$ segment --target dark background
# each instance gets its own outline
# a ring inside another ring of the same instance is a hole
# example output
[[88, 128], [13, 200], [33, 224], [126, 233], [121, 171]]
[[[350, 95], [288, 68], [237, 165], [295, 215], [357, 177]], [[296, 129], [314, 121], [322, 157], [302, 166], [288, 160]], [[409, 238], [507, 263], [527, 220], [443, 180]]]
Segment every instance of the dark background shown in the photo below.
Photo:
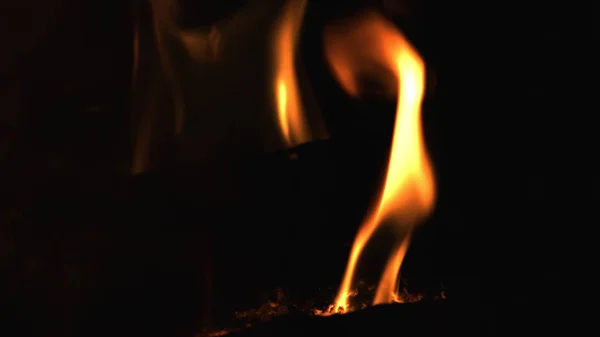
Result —
[[[191, 335], [203, 324], [227, 321], [231, 312], [261, 305], [275, 288], [282, 288], [290, 302], [326, 301], [334, 296], [354, 234], [380, 185], [390, 138], [395, 104], [379, 97], [351, 101], [334, 81], [322, 57], [320, 38], [323, 24], [335, 17], [361, 11], [362, 2], [310, 4], [299, 52], [332, 139], [298, 147], [295, 161], [284, 151], [252, 152], [212, 166], [194, 162], [194, 125], [189, 121], [179, 139], [169, 136], [172, 128], [157, 123], [150, 171], [132, 178], [130, 171], [133, 145], [137, 130], [130, 98], [133, 6], [95, 1], [26, 1], [3, 5], [3, 38], [0, 142], [0, 181], [2, 188], [0, 251], [2, 319], [18, 336]], [[597, 84], [591, 48], [599, 41], [592, 25], [593, 10], [558, 4], [480, 4], [428, 1], [409, 3], [410, 11], [393, 16], [428, 65], [428, 90], [423, 114], [426, 140], [435, 167], [439, 199], [433, 216], [417, 230], [402, 273], [412, 291], [436, 293], [442, 284], [448, 298], [460, 299], [473, 308], [473, 325], [490, 335], [518, 322], [536, 326], [556, 321], [565, 301], [586, 292], [576, 281], [585, 254], [573, 253], [584, 246], [583, 231], [598, 222], [593, 210], [598, 200], [597, 164], [592, 163], [595, 141], [592, 100]], [[186, 6], [185, 26], [206, 26], [230, 15], [242, 2], [225, 5]], [[217, 197], [208, 192], [228, 180], [228, 188]], [[375, 282], [376, 272], [365, 272], [366, 282]], [[374, 0], [368, 5], [384, 7]]]

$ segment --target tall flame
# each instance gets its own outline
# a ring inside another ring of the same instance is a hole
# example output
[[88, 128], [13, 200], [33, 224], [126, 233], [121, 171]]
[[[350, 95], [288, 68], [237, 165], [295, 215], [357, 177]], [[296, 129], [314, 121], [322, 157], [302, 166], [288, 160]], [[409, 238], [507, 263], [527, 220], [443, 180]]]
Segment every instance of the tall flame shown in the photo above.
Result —
[[424, 63], [417, 52], [395, 26], [377, 13], [370, 13], [361, 18], [351, 26], [329, 26], [325, 32], [325, 51], [327, 59], [338, 81], [349, 94], [355, 96], [359, 94], [357, 79], [360, 72], [373, 72], [376, 66], [382, 66], [396, 76], [398, 85], [397, 94], [398, 99], [393, 138], [385, 182], [378, 204], [362, 225], [355, 239], [340, 288], [336, 298], [334, 310], [349, 310], [349, 298], [357, 263], [366, 244], [378, 228], [385, 225], [392, 226], [400, 238], [391, 253], [382, 274], [376, 293], [373, 304], [391, 303], [395, 297], [398, 274], [410, 242], [410, 234], [413, 228], [429, 214], [433, 208], [435, 199], [435, 183], [431, 165], [425, 148], [420, 121], [422, 97], [424, 92], [425, 70]]
[[276, 68], [274, 82], [274, 92], [277, 102], [277, 106], [279, 126], [287, 145], [292, 146], [304, 143], [310, 140], [310, 136], [303, 109], [301, 102], [294, 65], [295, 61], [295, 51], [302, 21], [307, 2], [306, 0], [291, 0], [286, 3], [276, 31], [274, 52], [275, 54]]

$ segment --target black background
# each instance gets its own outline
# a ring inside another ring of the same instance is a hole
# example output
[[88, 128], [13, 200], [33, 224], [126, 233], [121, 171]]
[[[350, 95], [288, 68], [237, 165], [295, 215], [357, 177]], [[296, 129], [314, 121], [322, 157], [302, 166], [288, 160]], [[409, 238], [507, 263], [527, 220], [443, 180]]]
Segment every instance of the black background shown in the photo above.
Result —
[[[191, 335], [202, 323], [227, 321], [233, 311], [260, 305], [278, 286], [295, 303], [333, 298], [355, 233], [379, 186], [391, 133], [394, 103], [377, 97], [359, 101], [348, 98], [332, 78], [323, 59], [320, 41], [323, 24], [334, 17], [360, 12], [364, 2], [310, 4], [299, 52], [332, 139], [299, 147], [294, 161], [284, 151], [252, 154], [204, 170], [193, 164], [194, 125], [184, 125], [185, 147], [169, 136], [171, 128], [161, 125], [151, 171], [131, 178], [129, 171], [135, 130], [130, 113], [130, 96], [132, 7], [127, 4], [70, 1], [44, 2], [31, 0], [8, 5], [3, 33], [1, 146], [2, 221], [0, 229], [1, 287], [4, 326], [24, 336]], [[433, 216], [417, 230], [402, 273], [412, 290], [435, 292], [442, 283], [448, 297], [463, 299], [479, 314], [472, 321], [486, 333], [500, 332], [508, 322], [554, 323], [564, 299], [588, 292], [574, 280], [585, 255], [572, 253], [585, 246], [583, 231], [598, 222], [593, 210], [598, 200], [597, 164], [593, 163], [595, 143], [592, 100], [597, 84], [591, 49], [597, 42], [590, 10], [563, 4], [434, 2], [411, 3], [411, 11], [395, 18], [428, 64], [428, 90], [423, 113], [426, 140], [436, 171], [439, 198]], [[229, 15], [239, 4], [189, 7], [183, 20], [187, 26], [203, 26]], [[213, 198], [202, 190], [208, 173], [217, 182], [230, 181], [227, 192]], [[373, 283], [376, 272], [365, 272], [365, 279]]]

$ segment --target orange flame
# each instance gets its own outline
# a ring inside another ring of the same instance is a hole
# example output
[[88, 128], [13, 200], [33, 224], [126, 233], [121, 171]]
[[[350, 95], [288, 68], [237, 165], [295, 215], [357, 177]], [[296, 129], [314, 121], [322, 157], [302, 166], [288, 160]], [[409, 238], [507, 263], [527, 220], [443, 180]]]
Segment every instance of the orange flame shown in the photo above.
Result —
[[330, 26], [325, 31], [325, 54], [336, 78], [348, 93], [356, 97], [359, 93], [357, 79], [360, 72], [374, 72], [375, 66], [382, 66], [396, 77], [398, 85], [397, 93], [398, 99], [393, 139], [385, 183], [376, 208], [366, 219], [355, 238], [346, 269], [334, 306], [335, 311], [349, 312], [349, 298], [357, 263], [365, 246], [376, 230], [383, 225], [393, 225], [397, 233], [402, 239], [394, 248], [385, 267], [378, 286], [373, 304], [390, 303], [394, 301], [398, 274], [410, 242], [410, 234], [413, 228], [432, 211], [435, 199], [435, 183], [432, 168], [424, 144], [420, 122], [421, 106], [424, 91], [425, 69], [424, 63], [417, 52], [392, 23], [376, 13], [370, 13], [351, 26]]
[[295, 61], [295, 51], [302, 21], [307, 2], [306, 0], [290, 0], [284, 7], [282, 16], [280, 20], [275, 39], [275, 53], [276, 67], [274, 85], [274, 92], [277, 102], [277, 106], [279, 126], [287, 145], [292, 146], [307, 142], [311, 139], [303, 110], [301, 102], [294, 65]]

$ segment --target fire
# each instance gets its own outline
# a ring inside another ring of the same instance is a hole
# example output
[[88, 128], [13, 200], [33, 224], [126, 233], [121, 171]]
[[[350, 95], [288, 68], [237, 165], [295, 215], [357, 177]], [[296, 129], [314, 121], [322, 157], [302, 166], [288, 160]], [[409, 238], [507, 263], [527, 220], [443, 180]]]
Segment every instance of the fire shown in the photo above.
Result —
[[383, 226], [393, 226], [399, 238], [397, 243], [389, 257], [379, 282], [373, 304], [391, 303], [398, 297], [396, 289], [399, 271], [409, 246], [412, 229], [424, 219], [433, 209], [435, 198], [435, 183], [432, 168], [424, 144], [420, 119], [425, 79], [425, 65], [418, 53], [394, 25], [378, 14], [372, 12], [362, 17], [351, 25], [336, 25], [328, 27], [325, 32], [325, 51], [327, 59], [338, 81], [347, 92], [355, 97], [359, 95], [358, 77], [366, 72], [385, 80], [385, 76], [374, 71], [382, 67], [395, 76], [397, 85], [397, 107], [393, 138], [385, 182], [377, 204], [361, 226], [355, 238], [343, 279], [332, 310], [346, 312], [351, 310], [349, 302], [356, 266], [365, 246], [377, 229]]
[[274, 52], [276, 65], [274, 81], [274, 92], [277, 102], [278, 121], [280, 129], [287, 145], [292, 146], [310, 141], [311, 136], [305, 119], [294, 66], [295, 62], [295, 52], [301, 25], [307, 2], [306, 0], [291, 0], [286, 3], [276, 31]]

